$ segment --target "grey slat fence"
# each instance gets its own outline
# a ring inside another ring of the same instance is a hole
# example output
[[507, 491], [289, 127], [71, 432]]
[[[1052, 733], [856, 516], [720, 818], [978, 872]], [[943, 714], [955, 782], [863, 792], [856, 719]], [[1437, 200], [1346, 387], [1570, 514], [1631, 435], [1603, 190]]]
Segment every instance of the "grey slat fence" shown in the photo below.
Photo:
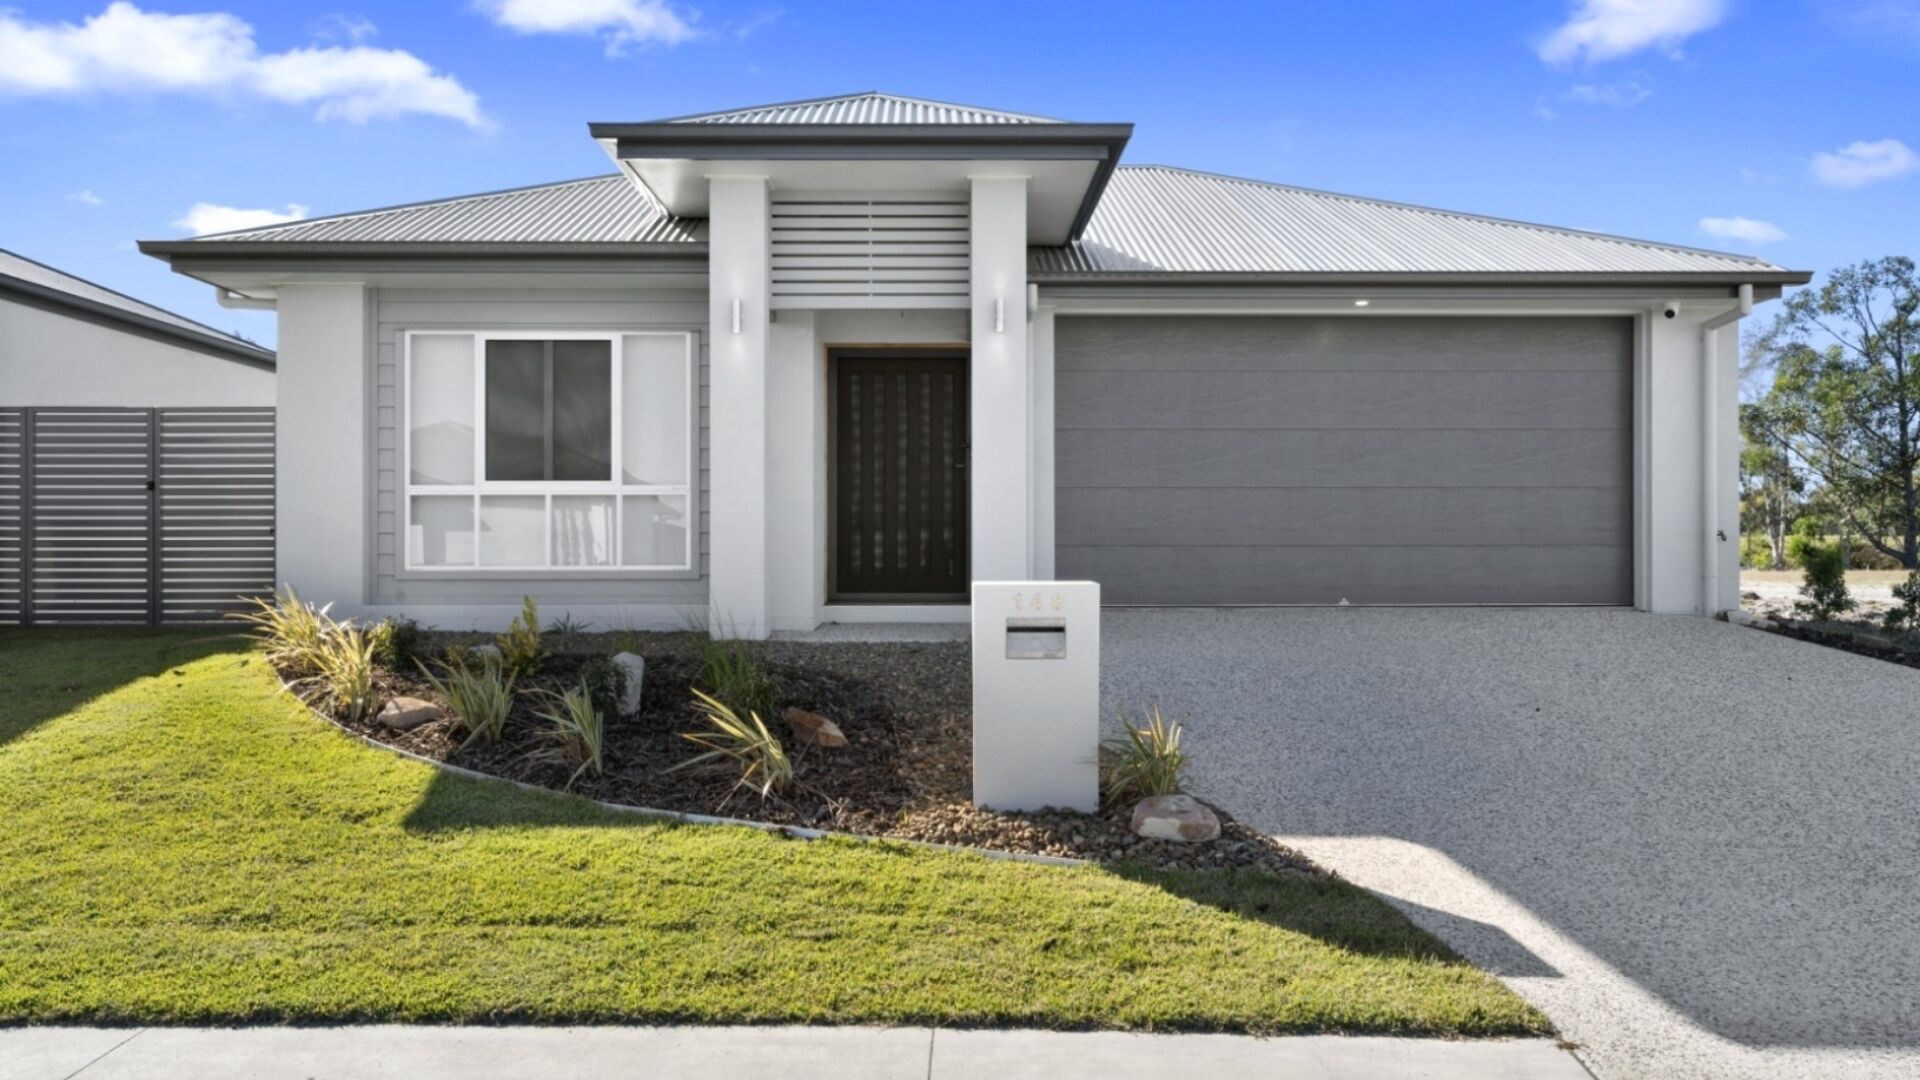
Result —
[[274, 573], [274, 411], [270, 408], [61, 408], [0, 409], [0, 624], [45, 625], [76, 623], [170, 624], [208, 622], [245, 605], [244, 597], [272, 592]]

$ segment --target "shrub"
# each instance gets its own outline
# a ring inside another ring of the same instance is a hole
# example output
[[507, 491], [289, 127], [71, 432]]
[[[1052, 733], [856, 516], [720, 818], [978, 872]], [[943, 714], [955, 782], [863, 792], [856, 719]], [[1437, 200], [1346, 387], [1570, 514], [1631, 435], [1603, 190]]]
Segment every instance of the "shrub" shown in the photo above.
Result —
[[628, 680], [626, 671], [606, 656], [591, 658], [582, 665], [580, 672], [581, 681], [594, 705], [606, 717], [616, 717], [621, 714], [620, 705], [627, 691]]
[[1804, 516], [1795, 520], [1784, 546], [1784, 561], [1792, 568], [1804, 568], [1807, 551], [1810, 547], [1819, 543], [1822, 538], [1821, 529], [1816, 519], [1810, 516]]
[[1920, 631], [1920, 570], [1911, 571], [1904, 582], [1894, 585], [1891, 590], [1896, 605], [1888, 610], [1883, 617], [1883, 624], [1888, 631]]
[[1773, 552], [1771, 540], [1765, 535], [1749, 533], [1741, 536], [1741, 565], [1751, 569], [1771, 569], [1773, 562]]
[[723, 801], [722, 806], [741, 788], [753, 789], [764, 799], [783, 792], [791, 785], [793, 778], [792, 764], [778, 738], [771, 733], [757, 712], [748, 712], [744, 719], [733, 707], [695, 688], [694, 693], [696, 708], [708, 725], [708, 730], [683, 733], [682, 737], [707, 750], [667, 771], [674, 771], [717, 759], [732, 761], [741, 771], [740, 778]]
[[574, 618], [569, 611], [551, 621], [548, 628], [548, 633], [559, 636], [565, 636], [581, 634], [589, 630], [593, 623], [589, 620]]
[[1811, 544], [1805, 550], [1803, 583], [1799, 592], [1803, 598], [1795, 603], [1796, 610], [1822, 621], [1829, 620], [1858, 606], [1851, 597], [1845, 578], [1845, 562], [1840, 547], [1832, 544]]
[[318, 609], [300, 599], [289, 584], [270, 598], [251, 597], [255, 610], [233, 614], [228, 617], [250, 624], [252, 635], [261, 642], [268, 661], [298, 676], [310, 675], [317, 670], [320, 655], [329, 633], [338, 626], [326, 615], [330, 607]]
[[1851, 542], [1846, 565], [1850, 569], [1887, 571], [1902, 569], [1901, 564], [1898, 559], [1886, 554], [1864, 539], [1856, 539]]
[[1167, 722], [1156, 704], [1148, 709], [1145, 726], [1134, 727], [1123, 710], [1118, 714], [1126, 736], [1109, 740], [1105, 743], [1103, 790], [1110, 804], [1119, 804], [1153, 796], [1178, 793], [1181, 789], [1181, 778], [1189, 759], [1180, 747], [1183, 730], [1178, 722]]
[[538, 714], [550, 724], [544, 735], [547, 745], [533, 755], [537, 759], [557, 762], [574, 768], [564, 787], [569, 788], [583, 774], [601, 775], [604, 767], [604, 715], [595, 705], [584, 682], [581, 687], [559, 694], [545, 692], [552, 705]]
[[372, 712], [377, 703], [375, 652], [374, 635], [350, 624], [334, 624], [324, 638], [324, 642], [315, 657], [316, 676], [332, 706], [342, 718], [352, 721], [360, 720]]
[[475, 742], [497, 743], [502, 734], [513, 703], [515, 678], [495, 664], [487, 663], [475, 666], [461, 653], [449, 649], [448, 657], [440, 666], [438, 677], [420, 665], [422, 674], [449, 706], [469, 734], [461, 745], [462, 749]]
[[780, 689], [777, 679], [766, 669], [746, 641], [738, 639], [721, 640], [708, 636], [700, 638], [697, 646], [701, 668], [699, 684], [707, 693], [737, 711], [773, 715]]
[[410, 618], [392, 619], [388, 618], [369, 631], [374, 642], [376, 658], [382, 667], [393, 672], [411, 670], [423, 652], [425, 644], [424, 634], [418, 623]]
[[537, 604], [531, 596], [524, 596], [522, 613], [511, 624], [506, 632], [497, 636], [496, 642], [501, 654], [501, 663], [507, 675], [515, 679], [536, 675], [548, 656], [542, 644]]

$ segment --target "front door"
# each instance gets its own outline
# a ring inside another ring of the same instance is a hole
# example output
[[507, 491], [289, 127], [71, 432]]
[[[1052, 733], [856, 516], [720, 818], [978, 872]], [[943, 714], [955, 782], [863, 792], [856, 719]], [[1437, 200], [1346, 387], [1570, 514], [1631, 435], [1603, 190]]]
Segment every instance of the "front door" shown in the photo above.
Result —
[[965, 600], [968, 590], [968, 412], [967, 353], [959, 350], [848, 349], [832, 354], [832, 555], [828, 593], [833, 600], [901, 603]]

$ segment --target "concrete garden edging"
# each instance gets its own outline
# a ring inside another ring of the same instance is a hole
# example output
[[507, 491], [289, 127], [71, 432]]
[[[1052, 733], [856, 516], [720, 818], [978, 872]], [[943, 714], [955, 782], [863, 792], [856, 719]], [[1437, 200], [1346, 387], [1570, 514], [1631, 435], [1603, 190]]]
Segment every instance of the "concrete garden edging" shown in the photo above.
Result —
[[658, 821], [689, 825], [741, 827], [801, 840], [839, 839], [866, 844], [897, 844], [925, 850], [983, 856], [989, 859], [1059, 867], [1081, 867], [1096, 865], [1087, 860], [1059, 856], [1002, 851], [889, 836], [876, 836], [701, 814], [604, 801], [457, 766], [375, 740], [349, 728], [306, 701], [282, 675], [268, 663], [283, 692], [295, 699], [303, 708], [339, 733], [364, 745], [468, 779], [508, 785], [524, 790], [579, 799], [606, 810]]

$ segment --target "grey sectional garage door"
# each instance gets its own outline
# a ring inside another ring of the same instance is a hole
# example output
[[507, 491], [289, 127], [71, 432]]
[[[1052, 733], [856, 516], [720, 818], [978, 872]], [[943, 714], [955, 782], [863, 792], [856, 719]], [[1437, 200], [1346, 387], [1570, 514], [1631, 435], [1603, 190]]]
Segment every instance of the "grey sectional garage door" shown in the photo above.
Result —
[[1376, 317], [1062, 317], [1056, 328], [1056, 519], [1058, 576], [1099, 580], [1108, 604], [1624, 604], [1631, 603], [1631, 320], [1614, 318], [1430, 318]]

